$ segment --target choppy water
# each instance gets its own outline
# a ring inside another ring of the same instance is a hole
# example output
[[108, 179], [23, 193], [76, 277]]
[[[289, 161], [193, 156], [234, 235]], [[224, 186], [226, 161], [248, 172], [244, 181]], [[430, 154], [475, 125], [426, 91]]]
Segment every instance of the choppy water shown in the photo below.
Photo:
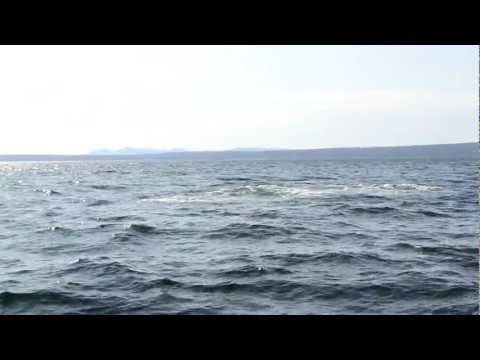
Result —
[[245, 161], [111, 161], [0, 163], [0, 314], [24, 313], [43, 314], [412, 314], [478, 314], [478, 164], [474, 161], [367, 160], [359, 161]]

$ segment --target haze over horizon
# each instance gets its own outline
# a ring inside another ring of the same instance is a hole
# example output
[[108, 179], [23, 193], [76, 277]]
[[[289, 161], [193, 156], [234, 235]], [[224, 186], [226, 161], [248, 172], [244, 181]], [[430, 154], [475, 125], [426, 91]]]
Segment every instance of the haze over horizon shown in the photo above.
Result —
[[153, 149], [179, 148], [190, 151], [226, 150], [236, 148], [317, 149], [325, 148], [421, 145], [478, 142], [478, 48], [473, 46], [0, 46], [0, 121], [2, 132], [0, 154], [87, 154], [96, 149], [146, 148]]
[[[146, 154], [157, 154], [179, 152], [196, 152], [209, 151], [207, 150], [191, 150], [179, 148], [166, 149], [152, 148], [147, 149], [141, 148], [136, 148], [126, 147], [119, 149], [96, 149], [86, 154], [76, 154], [79, 155], [124, 155], [133, 154], [137, 155]], [[247, 152], [268, 151], [280, 151], [313, 150], [339, 149], [352, 148], [370, 148], [385, 147], [389, 148], [417, 146], [421, 147], [426, 146], [458, 145], [459, 144], [471, 144], [474, 142], [465, 142], [461, 143], [435, 144], [415, 144], [409, 145], [387, 146], [376, 146], [354, 147], [334, 147], [300, 148], [296, 149], [290, 148], [273, 148], [251, 147], [241, 147], [228, 149], [210, 150], [211, 151], [243, 151]]]

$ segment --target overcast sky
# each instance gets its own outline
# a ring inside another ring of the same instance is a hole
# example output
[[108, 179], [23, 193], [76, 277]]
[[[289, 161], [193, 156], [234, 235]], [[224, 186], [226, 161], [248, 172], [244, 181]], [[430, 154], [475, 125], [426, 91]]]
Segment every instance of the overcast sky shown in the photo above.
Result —
[[401, 145], [470, 142], [478, 141], [478, 48], [474, 46], [0, 46], [0, 154], [82, 154], [98, 148], [147, 147], [160, 149], [178, 147], [194, 150], [217, 150], [240, 147], [308, 148]]

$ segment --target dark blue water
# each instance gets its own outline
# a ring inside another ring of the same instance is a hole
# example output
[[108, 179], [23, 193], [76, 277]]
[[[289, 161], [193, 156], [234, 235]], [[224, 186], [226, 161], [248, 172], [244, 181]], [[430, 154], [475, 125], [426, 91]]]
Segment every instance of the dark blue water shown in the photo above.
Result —
[[0, 314], [479, 314], [478, 197], [478, 163], [473, 160], [439, 160], [275, 161], [269, 160], [215, 161], [124, 161], [33, 162], [0, 162]]

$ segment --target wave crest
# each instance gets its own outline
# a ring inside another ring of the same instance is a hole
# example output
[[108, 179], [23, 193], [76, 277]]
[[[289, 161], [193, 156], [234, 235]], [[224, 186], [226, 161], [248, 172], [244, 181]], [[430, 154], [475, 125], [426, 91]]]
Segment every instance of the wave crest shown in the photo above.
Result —
[[351, 185], [337, 184], [331, 184], [319, 186], [291, 186], [271, 184], [246, 184], [235, 186], [227, 186], [216, 190], [190, 194], [182, 193], [157, 197], [141, 197], [140, 201], [151, 202], [174, 203], [217, 202], [234, 201], [240, 197], [259, 197], [284, 199], [301, 198], [313, 198], [337, 195], [362, 195], [370, 199], [383, 199], [391, 193], [427, 192], [444, 190], [439, 186], [416, 184], [387, 184], [355, 184]]

